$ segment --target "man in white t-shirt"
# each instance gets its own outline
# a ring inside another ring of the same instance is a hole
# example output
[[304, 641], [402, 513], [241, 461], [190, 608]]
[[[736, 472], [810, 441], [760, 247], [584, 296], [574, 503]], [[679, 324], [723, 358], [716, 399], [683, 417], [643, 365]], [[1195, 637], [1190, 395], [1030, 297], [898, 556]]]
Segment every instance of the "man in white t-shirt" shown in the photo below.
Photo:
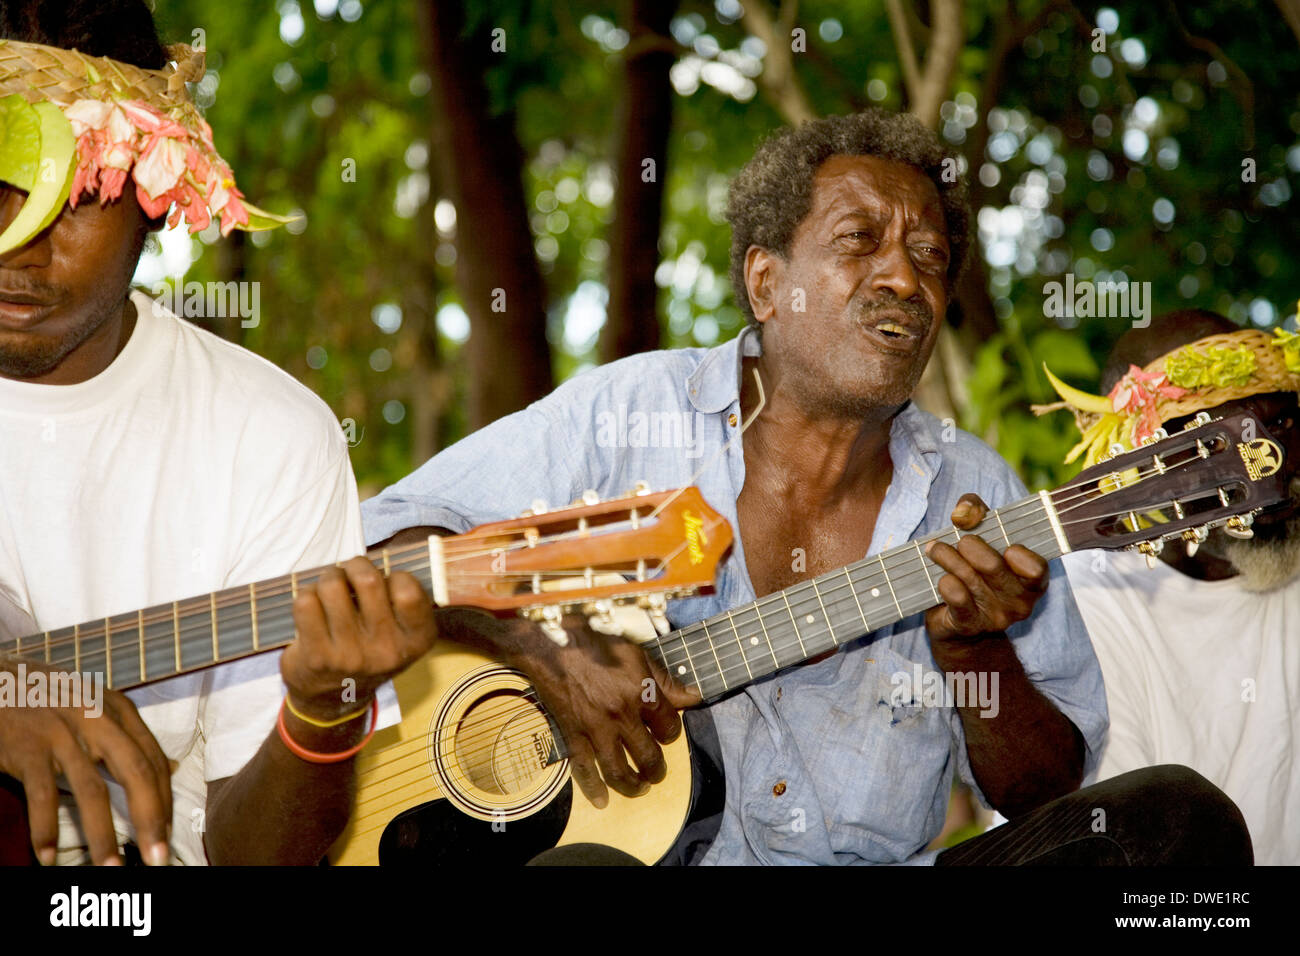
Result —
[[[129, 840], [148, 863], [315, 863], [345, 826], [355, 788], [352, 753], [374, 727], [394, 719], [389, 677], [426, 651], [433, 634], [428, 600], [410, 575], [383, 576], [363, 558], [359, 508], [345, 440], [326, 405], [275, 366], [180, 320], [128, 286], [148, 231], [160, 225], [143, 189], [137, 154], [136, 181], [111, 199], [87, 185], [51, 224], [0, 254], [0, 645], [31, 634], [349, 559], [298, 594], [292, 606], [299, 637], [281, 654], [260, 654], [121, 694], [105, 692], [101, 716], [79, 707], [0, 707], [0, 770], [23, 784], [34, 852], [42, 862], [121, 862]], [[5, 39], [64, 46], [162, 71], [167, 61], [140, 0], [77, 0], [47, 36], [29, 3], [28, 27]], [[0, 226], [20, 223], [25, 190], [0, 182]], [[238, 197], [229, 181], [202, 208], [186, 207], [185, 216], [221, 214], [216, 197]], [[0, 658], [8, 676], [40, 665]], [[93, 138], [79, 141], [81, 177]], [[12, 156], [0, 155], [0, 169], [16, 169]], [[10, 3], [6, 23], [24, 22]], [[45, 49], [11, 41], [7, 49]], [[373, 704], [381, 688], [389, 706]]]
[[[1184, 548], [1166, 545], [1153, 569], [1139, 555], [1090, 551], [1067, 555], [1065, 562], [1074, 593], [1104, 672], [1111, 723], [1098, 774], [1101, 780], [1154, 764], [1178, 763], [1190, 766], [1225, 791], [1241, 810], [1251, 834], [1257, 863], [1300, 864], [1300, 478], [1300, 420], [1294, 391], [1272, 391], [1279, 383], [1249, 380], [1238, 390], [1259, 392], [1203, 409], [1216, 418], [1244, 412], [1255, 416], [1286, 448], [1292, 498], [1290, 505], [1266, 512], [1255, 518], [1252, 538], [1241, 541], [1216, 530], [1189, 555]], [[1147, 328], [1128, 332], [1117, 345], [1102, 380], [1109, 391], [1133, 365], [1141, 366], [1199, 339], [1239, 331], [1231, 322], [1210, 312], [1188, 311], [1159, 317]], [[1181, 427], [1196, 391], [1189, 391], [1173, 419], [1161, 417], [1170, 431]], [[1218, 348], [1232, 349], [1232, 338], [1215, 340]]]

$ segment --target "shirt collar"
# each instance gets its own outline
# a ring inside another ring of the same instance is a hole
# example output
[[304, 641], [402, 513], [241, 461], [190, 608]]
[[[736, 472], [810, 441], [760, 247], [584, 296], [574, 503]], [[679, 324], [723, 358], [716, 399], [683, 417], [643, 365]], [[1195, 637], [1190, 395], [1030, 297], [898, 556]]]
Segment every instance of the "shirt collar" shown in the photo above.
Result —
[[[739, 400], [742, 365], [744, 357], [756, 357], [762, 354], [761, 340], [753, 327], [747, 325], [735, 338], [706, 352], [700, 363], [686, 380], [688, 398], [695, 409], [702, 413], [720, 413]], [[932, 430], [926, 427], [926, 417], [911, 400], [896, 416], [891, 425], [890, 446], [896, 472], [900, 468], [907, 468], [905, 487], [924, 499], [941, 466], [942, 456]]]
[[736, 338], [706, 352], [701, 362], [686, 380], [688, 398], [696, 410], [702, 413], [720, 413], [739, 400], [743, 358], [761, 356], [761, 342], [754, 329], [747, 325]]

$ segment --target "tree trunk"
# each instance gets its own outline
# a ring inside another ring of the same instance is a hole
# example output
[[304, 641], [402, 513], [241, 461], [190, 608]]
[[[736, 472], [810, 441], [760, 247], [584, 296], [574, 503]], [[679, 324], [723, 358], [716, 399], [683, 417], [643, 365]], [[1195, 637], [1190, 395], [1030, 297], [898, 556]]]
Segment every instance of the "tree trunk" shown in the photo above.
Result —
[[522, 178], [523, 155], [515, 133], [513, 111], [491, 116], [483, 77], [495, 56], [488, 33], [463, 37], [464, 12], [461, 0], [423, 0], [418, 9], [433, 68], [432, 107], [443, 137], [453, 148], [436, 151], [440, 178], [457, 211], [457, 282], [472, 331], [465, 348], [468, 374], [468, 425], [475, 430], [544, 396], [553, 386], [549, 345], [546, 336], [545, 288], [534, 253]]
[[607, 319], [600, 340], [599, 356], [601, 363], [660, 347], [660, 336], [655, 279], [662, 214], [668, 143], [672, 120], [673, 91], [667, 74], [676, 57], [667, 27], [678, 5], [676, 0], [625, 0], [626, 21], [630, 39], [624, 59], [624, 92], [616, 123], [618, 142], [616, 152], [617, 187], [615, 215], [610, 234]]

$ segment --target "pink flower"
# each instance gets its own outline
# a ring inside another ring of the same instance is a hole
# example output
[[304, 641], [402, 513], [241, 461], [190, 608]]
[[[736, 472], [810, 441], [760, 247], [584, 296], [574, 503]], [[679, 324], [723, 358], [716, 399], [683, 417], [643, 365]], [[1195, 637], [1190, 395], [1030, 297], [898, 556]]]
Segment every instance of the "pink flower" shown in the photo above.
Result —
[[102, 205], [120, 197], [129, 175], [135, 179], [137, 199], [146, 215], [154, 219], [171, 211], [168, 221], [173, 227], [183, 216], [193, 233], [203, 230], [218, 215], [223, 236], [239, 225], [246, 225], [250, 218], [228, 166], [222, 161], [213, 146], [211, 128], [201, 117], [195, 117], [198, 126], [193, 130], [146, 103], [138, 101], [77, 100], [64, 110], [77, 138], [78, 161], [68, 203], [74, 208], [83, 194], [97, 192]]
[[113, 108], [112, 104], [101, 100], [89, 99], [76, 100], [63, 110], [73, 128], [75, 134], [79, 137], [88, 129], [95, 130], [103, 129], [107, 124]]
[[1178, 400], [1187, 394], [1186, 390], [1168, 383], [1163, 373], [1149, 373], [1131, 364], [1129, 370], [1110, 392], [1109, 397], [1113, 411], [1118, 414], [1139, 417], [1134, 427], [1134, 439], [1140, 441], [1150, 436], [1160, 425], [1157, 405], [1160, 399]]
[[176, 140], [155, 134], [145, 147], [135, 165], [134, 176], [138, 186], [151, 197], [158, 198], [172, 190], [177, 184], [187, 169], [185, 147]]

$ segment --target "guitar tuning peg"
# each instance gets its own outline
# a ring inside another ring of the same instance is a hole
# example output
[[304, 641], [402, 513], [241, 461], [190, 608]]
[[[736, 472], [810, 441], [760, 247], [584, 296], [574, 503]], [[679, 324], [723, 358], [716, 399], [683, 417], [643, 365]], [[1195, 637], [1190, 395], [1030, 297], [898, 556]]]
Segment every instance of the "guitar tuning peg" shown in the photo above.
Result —
[[526, 510], [522, 513], [521, 517], [525, 517], [537, 515], [541, 515], [547, 513], [548, 509], [546, 502], [541, 499], [535, 499], [532, 503], [530, 508]]
[[643, 480], [638, 480], [630, 491], [628, 496], [644, 496], [651, 493], [651, 487], [647, 481]]
[[600, 498], [597, 492], [592, 489], [586, 489], [581, 496], [581, 502], [586, 505], [594, 505], [599, 504]]
[[1209, 530], [1207, 525], [1185, 530], [1182, 534], [1182, 538], [1185, 542], [1187, 558], [1193, 557], [1197, 552], [1201, 543], [1205, 541], [1208, 536]]
[[1116, 457], [1122, 454], [1127, 450], [1124, 445], [1118, 442], [1115, 442], [1110, 445], [1103, 460], [1107, 461]]
[[599, 631], [613, 625], [613, 602], [608, 599], [602, 599], [588, 603], [583, 606], [583, 612], [588, 618], [594, 629]]
[[657, 633], [662, 636], [671, 632], [672, 628], [666, 616], [667, 597], [660, 592], [640, 597], [637, 602], [638, 606], [646, 611]]
[[1249, 539], [1255, 537], [1252, 528], [1254, 518], [1252, 512], [1242, 515], [1229, 518], [1224, 527], [1224, 532], [1235, 538], [1242, 539]]
[[542, 610], [540, 626], [543, 633], [559, 647], [566, 647], [569, 643], [569, 636], [560, 623], [562, 615], [561, 607], [550, 605]]
[[1155, 569], [1158, 554], [1162, 551], [1163, 543], [1159, 538], [1154, 541], [1142, 542], [1138, 547], [1138, 551], [1146, 556], [1147, 565], [1149, 569]]

